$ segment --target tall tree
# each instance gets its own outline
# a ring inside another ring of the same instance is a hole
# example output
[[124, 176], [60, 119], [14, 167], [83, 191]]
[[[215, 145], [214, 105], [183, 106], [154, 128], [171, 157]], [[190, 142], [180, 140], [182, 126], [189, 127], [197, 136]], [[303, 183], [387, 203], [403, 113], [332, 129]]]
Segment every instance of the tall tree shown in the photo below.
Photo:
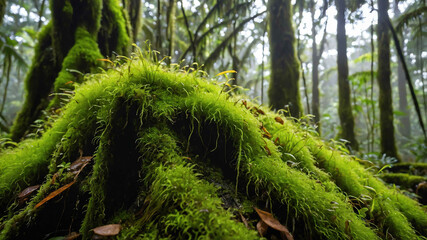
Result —
[[274, 109], [282, 109], [288, 106], [290, 115], [294, 117], [299, 117], [302, 112], [302, 108], [299, 89], [299, 63], [296, 56], [295, 39], [292, 16], [292, 6], [290, 0], [268, 0], [269, 22], [269, 38], [271, 62], [271, 71], [270, 86], [268, 92], [270, 104]]
[[379, 98], [380, 120], [381, 150], [382, 153], [392, 157], [398, 157], [395, 141], [393, 120], [394, 122], [392, 100], [391, 81], [390, 77], [391, 73], [390, 64], [390, 45], [389, 28], [388, 24], [389, 18], [388, 14], [389, 4], [388, 0], [378, 0], [378, 25], [377, 29], [378, 43], [378, 70], [377, 79], [379, 87]]
[[[405, 76], [402, 64], [402, 62], [398, 59], [397, 64], [398, 62], [397, 71], [398, 88], [399, 100], [399, 111], [403, 113], [404, 113], [404, 115], [399, 117], [400, 121], [399, 130], [400, 134], [406, 138], [410, 138], [411, 134], [411, 123], [409, 119], [409, 115], [407, 97], [407, 92]], [[398, 0], [394, 0], [393, 10], [396, 18], [397, 17], [401, 15], [401, 13], [398, 7]], [[403, 33], [399, 33], [400, 37], [401, 43], [403, 39]]]
[[[128, 54], [129, 40], [125, 18], [117, 0], [89, 1], [51, 0], [50, 5], [52, 16], [52, 21], [41, 30], [35, 50], [34, 60], [25, 80], [26, 95], [24, 104], [11, 129], [11, 138], [16, 142], [29, 130], [30, 126], [40, 115], [43, 110], [59, 106], [59, 96], [63, 89], [73, 89], [73, 83], [83, 81], [85, 77], [69, 70], [73, 69], [81, 73], [93, 72], [102, 64], [97, 60], [112, 55], [113, 51], [119, 54]], [[52, 101], [48, 98], [52, 90], [57, 94]]]
[[132, 30], [132, 41], [135, 42], [137, 41], [139, 33], [141, 29], [142, 19], [142, 0], [123, 0], [122, 2], [124, 10], [126, 10]]
[[339, 95], [338, 112], [341, 124], [341, 130], [340, 137], [346, 139], [354, 150], [358, 150], [358, 143], [355, 137], [354, 128], [354, 119], [352, 111], [351, 96], [350, 86], [348, 78], [348, 67], [347, 50], [345, 22], [346, 1], [340, 0], [336, 0], [337, 16], [337, 51], [338, 81]]
[[176, 7], [176, 0], [169, 0], [169, 3], [167, 13], [167, 25], [168, 23], [167, 30], [167, 38], [169, 43], [168, 56], [173, 57], [174, 53], [174, 49], [175, 27]]
[[0, 0], [0, 24], [2, 23], [5, 12], [6, 6], [6, 0]]
[[[310, 0], [310, 8], [312, 23], [312, 83], [312, 113], [314, 116], [314, 122], [318, 125], [317, 130], [320, 134], [321, 129], [320, 128], [320, 111], [319, 88], [319, 66], [320, 60], [324, 50], [324, 46], [326, 41], [326, 27], [327, 23], [326, 21], [322, 39], [319, 48], [316, 42], [317, 31], [317, 27], [321, 21], [316, 19], [315, 14], [316, 8], [314, 0]], [[328, 1], [325, 1], [322, 11], [321, 15], [321, 19], [326, 16], [326, 9], [328, 6]]]

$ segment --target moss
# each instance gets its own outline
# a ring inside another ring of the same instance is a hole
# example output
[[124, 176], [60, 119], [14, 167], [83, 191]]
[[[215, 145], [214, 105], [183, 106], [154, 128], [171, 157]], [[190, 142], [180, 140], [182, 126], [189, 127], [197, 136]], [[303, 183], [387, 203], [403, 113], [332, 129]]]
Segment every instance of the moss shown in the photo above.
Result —
[[57, 76], [59, 69], [54, 60], [54, 53], [52, 47], [52, 42], [51, 38], [52, 30], [52, 23], [47, 24], [49, 25], [44, 26], [38, 35], [38, 41], [35, 47], [35, 54], [30, 68], [27, 74], [24, 82], [25, 86], [25, 100], [21, 110], [17, 116], [11, 129], [11, 138], [15, 141], [19, 141], [25, 134], [30, 127], [30, 124], [37, 119], [40, 115], [41, 110], [45, 109], [48, 103], [47, 98], [51, 90], [51, 87]]
[[101, 23], [101, 26], [98, 33], [99, 47], [102, 55], [107, 56], [112, 56], [113, 52], [120, 55], [128, 55], [129, 51], [130, 43], [130, 39], [129, 35], [127, 31], [127, 22], [118, 0], [104, 0], [103, 3]]
[[[263, 111], [247, 110], [238, 97], [223, 93], [221, 85], [198, 78], [196, 73], [184, 74], [172, 69], [163, 69], [158, 63], [151, 64], [136, 54], [133, 60], [125, 65], [103, 73], [92, 75], [76, 91], [75, 95], [64, 108], [61, 117], [39, 140], [26, 140], [17, 148], [0, 154], [0, 200], [7, 199], [1, 204], [11, 212], [0, 218], [4, 240], [24, 236], [28, 220], [35, 227], [56, 203], [52, 202], [36, 210], [31, 208], [52, 189], [47, 188], [28, 203], [27, 209], [22, 212], [11, 207], [14, 197], [23, 187], [42, 182], [45, 174], [59, 172], [58, 164], [74, 161], [79, 149], [94, 157], [93, 170], [83, 176], [76, 189], [81, 189], [76, 194], [64, 195], [57, 204], [69, 200], [68, 209], [78, 202], [84, 205], [73, 219], [80, 219], [72, 227], [72, 231], [80, 231], [86, 239], [90, 238], [90, 229], [102, 224], [122, 222], [124, 228], [120, 238], [146, 239], [153, 238], [205, 238], [224, 239], [231, 238], [248, 239], [257, 237], [254, 230], [248, 230], [243, 224], [236, 221], [231, 209], [224, 210], [224, 203], [218, 195], [218, 188], [201, 176], [196, 166], [201, 161], [221, 169], [224, 178], [233, 182], [235, 192], [250, 199], [254, 207], [264, 206], [266, 201], [273, 214], [299, 238], [360, 239], [374, 239], [392, 237], [403, 239], [416, 239], [426, 235], [427, 215], [418, 203], [387, 187], [370, 172], [342, 152], [314, 137], [295, 122], [261, 107]], [[46, 234], [53, 230], [46, 226], [39, 234]], [[50, 222], [57, 221], [56, 215], [51, 214]], [[270, 139], [266, 134], [266, 130], [274, 136]], [[254, 221], [248, 226], [255, 230]], [[71, 196], [81, 195], [78, 201]], [[150, 59], [149, 53], [141, 57]], [[280, 116], [283, 125], [275, 118]], [[51, 182], [49, 176], [44, 184]]]
[[401, 162], [403, 163], [399, 163], [393, 164], [390, 168], [386, 169], [391, 172], [398, 173], [408, 173], [414, 175], [418, 175], [420, 176], [427, 175], [427, 163], [417, 163]]
[[[107, 56], [114, 51], [120, 54], [128, 54], [129, 38], [126, 31], [126, 23], [117, 0], [101, 0], [79, 1], [59, 0], [51, 1], [52, 21], [39, 33], [39, 42], [36, 47], [34, 60], [26, 79], [26, 86], [27, 92], [22, 110], [15, 120], [11, 132], [11, 136], [14, 141], [19, 141], [27, 132], [31, 132], [30, 125], [39, 118], [43, 109], [49, 112], [53, 108], [61, 107], [60, 99], [67, 100], [62, 89], [73, 90], [75, 83], [80, 83], [85, 80], [83, 75], [90, 72], [97, 72], [102, 63], [97, 60], [105, 58], [100, 54], [107, 41], [108, 52], [102, 52]], [[112, 26], [112, 30], [101, 34], [100, 30], [101, 24], [101, 18], [108, 19], [107, 26]], [[55, 97], [51, 100], [48, 96], [54, 88]], [[104, 36], [98, 40], [98, 35]], [[101, 47], [97, 46], [99, 40]], [[104, 7], [105, 11], [101, 12]]]
[[54, 91], [59, 93], [61, 89], [72, 89], [73, 84], [71, 84], [75, 82], [80, 84], [83, 80], [83, 74], [91, 72], [96, 72], [97, 67], [99, 67], [101, 62], [97, 60], [103, 58], [99, 51], [98, 46], [95, 40], [85, 28], [77, 28], [75, 36], [75, 43], [68, 53], [62, 64], [62, 69], [59, 74], [55, 82]]
[[384, 173], [380, 176], [385, 182], [399, 185], [406, 189], [415, 189], [416, 185], [424, 181], [427, 181], [427, 177], [410, 175], [411, 174], [399, 173]]

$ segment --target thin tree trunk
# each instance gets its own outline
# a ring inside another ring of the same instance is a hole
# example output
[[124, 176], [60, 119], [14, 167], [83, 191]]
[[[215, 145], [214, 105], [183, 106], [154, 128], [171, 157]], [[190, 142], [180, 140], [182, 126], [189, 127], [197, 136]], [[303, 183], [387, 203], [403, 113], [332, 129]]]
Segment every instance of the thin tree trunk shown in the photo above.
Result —
[[6, 0], [0, 0], [0, 23], [1, 25], [4, 17], [6, 6]]
[[161, 9], [162, 5], [161, 4], [161, 0], [157, 0], [157, 18], [156, 23], [157, 27], [156, 40], [156, 45], [157, 51], [160, 51], [160, 53], [162, 49], [162, 45], [161, 28]]
[[169, 4], [168, 8], [167, 19], [168, 24], [167, 31], [167, 36], [169, 44], [168, 54], [171, 58], [170, 62], [172, 62], [173, 57], [174, 53], [174, 43], [175, 33], [175, 29], [176, 5], [176, 0], [169, 0]]
[[337, 45], [338, 55], [337, 57], [338, 73], [339, 101], [338, 112], [340, 118], [341, 126], [341, 132], [340, 137], [345, 139], [350, 142], [349, 144], [353, 150], [358, 150], [358, 143], [355, 137], [354, 128], [354, 119], [352, 111], [351, 96], [350, 85], [348, 79], [348, 70], [347, 47], [346, 39], [345, 20], [345, 15], [346, 5], [345, 1], [339, 0], [335, 0], [338, 13], [337, 16]]
[[142, 9], [143, 3], [142, 5], [142, 0], [123, 0], [123, 5], [128, 15], [130, 24], [132, 31], [132, 42], [135, 42], [134, 43], [138, 40], [138, 36], [141, 29], [142, 21]]
[[[399, 101], [399, 111], [405, 114], [404, 115], [399, 117], [400, 121], [399, 130], [400, 134], [406, 138], [407, 139], [403, 139], [403, 143], [404, 142], [408, 141], [406, 140], [411, 137], [411, 125], [409, 118], [409, 114], [407, 98], [407, 93], [405, 76], [402, 64], [402, 63], [398, 58], [397, 63], [398, 63], [397, 70], [398, 87]], [[395, 17], [397, 17], [401, 14], [398, 8], [398, 0], [394, 0], [393, 10], [394, 10]], [[399, 35], [401, 41], [403, 40], [403, 36], [401, 32]]]
[[391, 157], [398, 158], [397, 150], [395, 142], [394, 129], [393, 121], [394, 121], [392, 101], [391, 79], [390, 78], [391, 73], [390, 66], [390, 42], [388, 24], [388, 14], [389, 4], [388, 0], [378, 0], [378, 26], [377, 30], [378, 42], [378, 74], [377, 78], [379, 87], [379, 97], [380, 119], [381, 153]]
[[302, 108], [299, 89], [299, 63], [297, 59], [295, 48], [295, 36], [293, 26], [291, 0], [268, 0], [268, 8], [270, 19], [269, 23], [270, 29], [269, 33], [271, 64], [271, 74], [269, 92], [268, 90], [270, 104], [274, 110], [289, 108], [289, 114], [294, 117], [299, 117], [302, 112]]

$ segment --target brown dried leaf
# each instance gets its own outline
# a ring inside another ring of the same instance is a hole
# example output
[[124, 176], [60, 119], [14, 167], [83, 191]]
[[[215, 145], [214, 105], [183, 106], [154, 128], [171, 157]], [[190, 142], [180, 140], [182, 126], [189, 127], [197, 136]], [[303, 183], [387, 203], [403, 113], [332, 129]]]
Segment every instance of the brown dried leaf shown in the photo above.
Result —
[[269, 133], [264, 133], [263, 136], [265, 138], [271, 139], [272, 137], [273, 136]]
[[32, 186], [28, 187], [21, 192], [18, 196], [19, 199], [23, 199], [28, 197], [36, 191], [41, 185], [34, 185], [36, 186]]
[[275, 119], [275, 121], [283, 125], [284, 125], [284, 123], [283, 119], [278, 116], [276, 116]]
[[81, 171], [81, 169], [82, 169], [91, 161], [93, 157], [91, 156], [84, 156], [86, 157], [81, 157], [79, 158], [71, 164], [69, 168], [72, 173], [73, 171], [73, 173]]
[[271, 151], [270, 150], [267, 146], [266, 144], [264, 147], [264, 148], [266, 151], [268, 156], [272, 155], [271, 154]]
[[285, 235], [288, 240], [293, 240], [293, 237], [287, 228], [278, 221], [278, 220], [273, 217], [271, 213], [264, 211], [254, 207], [255, 210], [261, 219], [263, 221], [270, 227], [274, 229], [279, 231]]
[[65, 236], [64, 240], [73, 240], [78, 238], [79, 236], [80, 238], [80, 234], [76, 232], [71, 232], [69, 235]]
[[119, 224], [110, 224], [108, 225], [100, 226], [96, 228], [93, 229], [94, 233], [98, 235], [106, 237], [109, 236], [113, 236], [118, 235], [121, 229], [121, 225]]
[[261, 219], [257, 224], [256, 226], [257, 230], [261, 237], [263, 237], [266, 233], [268, 229], [268, 225], [263, 221]]
[[35, 209], [41, 206], [45, 203], [58, 195], [73, 185], [76, 181], [77, 180], [75, 180], [70, 183], [67, 184], [51, 193], [41, 201], [34, 207]]

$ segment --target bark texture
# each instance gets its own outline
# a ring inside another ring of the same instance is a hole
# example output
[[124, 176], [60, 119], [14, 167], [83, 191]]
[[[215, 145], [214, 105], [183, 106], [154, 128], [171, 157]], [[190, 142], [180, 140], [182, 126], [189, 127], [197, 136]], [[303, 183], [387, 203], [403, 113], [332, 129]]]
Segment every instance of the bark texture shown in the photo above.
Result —
[[[411, 136], [411, 124], [409, 118], [409, 114], [407, 98], [407, 91], [405, 75], [403, 68], [402, 63], [398, 58], [397, 65], [398, 63], [397, 70], [398, 89], [399, 99], [399, 111], [405, 115], [399, 117], [400, 122], [399, 127], [399, 132], [405, 139], [401, 142], [405, 143]], [[394, 1], [393, 10], [396, 18], [401, 14], [398, 8], [398, 1], [396, 0]], [[399, 36], [401, 44], [403, 41], [403, 35], [401, 32]]]
[[387, 22], [389, 17], [387, 12], [389, 8], [389, 4], [388, 0], [378, 0], [378, 25], [377, 29], [378, 43], [378, 70], [377, 79], [379, 87], [379, 98], [380, 120], [381, 151], [381, 152], [390, 157], [398, 158], [397, 147], [396, 149], [394, 130], [394, 121], [392, 101], [391, 80], [390, 57], [390, 43], [389, 28]]
[[348, 70], [347, 47], [346, 37], [345, 22], [346, 1], [342, 0], [336, 0], [337, 14], [337, 50], [338, 54], [337, 58], [338, 74], [338, 83], [339, 95], [338, 112], [341, 124], [341, 130], [340, 137], [348, 141], [352, 149], [357, 150], [359, 147], [356, 138], [354, 130], [354, 120], [351, 101], [351, 95], [350, 86], [348, 78]]
[[[26, 97], [21, 111], [17, 116], [11, 129], [11, 137], [14, 141], [18, 141], [27, 133], [32, 131], [31, 124], [41, 116], [43, 110], [49, 111], [58, 107], [62, 104], [60, 96], [64, 89], [72, 90], [75, 83], [80, 83], [85, 80], [83, 74], [94, 71], [103, 64], [98, 60], [112, 55], [113, 51], [119, 54], [126, 55], [129, 49], [129, 38], [126, 29], [126, 22], [122, 11], [117, 0], [90, 0], [86, 1], [52, 0], [50, 6], [53, 20], [39, 33], [38, 42], [35, 48], [35, 56], [25, 81]], [[47, 97], [52, 92], [56, 94], [52, 99]]]
[[292, 16], [292, 6], [290, 0], [268, 0], [269, 22], [269, 34], [271, 65], [271, 71], [270, 84], [268, 92], [270, 104], [274, 110], [289, 108], [289, 114], [294, 117], [299, 117], [302, 112], [302, 108], [299, 87], [299, 63], [297, 59], [295, 45], [296, 44]]

